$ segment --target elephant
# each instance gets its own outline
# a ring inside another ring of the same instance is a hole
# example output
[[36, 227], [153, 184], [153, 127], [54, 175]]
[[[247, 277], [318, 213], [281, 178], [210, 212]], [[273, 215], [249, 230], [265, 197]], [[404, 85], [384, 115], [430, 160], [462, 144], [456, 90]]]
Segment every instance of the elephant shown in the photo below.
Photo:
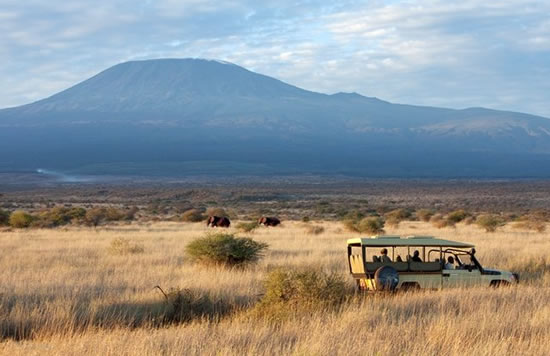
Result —
[[210, 215], [207, 221], [207, 226], [216, 227], [222, 227], [227, 228], [230, 226], [230, 222], [229, 218], [225, 217], [211, 216]]
[[262, 218], [258, 219], [258, 224], [262, 224], [265, 226], [276, 226], [280, 224], [280, 220], [278, 218], [274, 217], [260, 217]]

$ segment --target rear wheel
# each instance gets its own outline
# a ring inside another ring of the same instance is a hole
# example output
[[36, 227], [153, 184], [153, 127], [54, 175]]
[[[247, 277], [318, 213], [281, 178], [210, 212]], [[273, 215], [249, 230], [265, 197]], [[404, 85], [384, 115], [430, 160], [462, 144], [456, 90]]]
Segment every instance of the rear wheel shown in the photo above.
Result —
[[376, 270], [374, 277], [375, 283], [375, 287], [377, 291], [393, 291], [396, 289], [399, 282], [399, 275], [397, 271], [393, 267], [389, 266], [382, 266]]

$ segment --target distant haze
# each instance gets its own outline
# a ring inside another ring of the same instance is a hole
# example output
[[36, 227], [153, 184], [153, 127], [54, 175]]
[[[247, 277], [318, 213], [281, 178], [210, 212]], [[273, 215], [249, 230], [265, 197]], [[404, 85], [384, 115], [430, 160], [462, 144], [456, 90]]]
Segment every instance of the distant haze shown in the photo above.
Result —
[[122, 63], [110, 68], [87, 80], [48, 98], [34, 103], [0, 111], [0, 170], [35, 170], [39, 168], [70, 175], [89, 174], [181, 176], [198, 174], [215, 175], [265, 175], [310, 174], [382, 177], [550, 177], [550, 119], [532, 115], [475, 108], [460, 110], [395, 104], [353, 93], [324, 94], [307, 91], [227, 62], [196, 59], [160, 59]]

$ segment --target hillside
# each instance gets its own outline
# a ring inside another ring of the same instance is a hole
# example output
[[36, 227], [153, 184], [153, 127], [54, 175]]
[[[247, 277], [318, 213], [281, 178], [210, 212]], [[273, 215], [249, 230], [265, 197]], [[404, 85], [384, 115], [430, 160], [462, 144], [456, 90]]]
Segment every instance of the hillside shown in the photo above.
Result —
[[42, 168], [89, 174], [176, 175], [203, 174], [212, 175], [335, 174], [383, 177], [550, 177], [550, 120], [532, 115], [477, 108], [458, 110], [395, 104], [353, 93], [322, 94], [304, 90], [226, 62], [196, 59], [160, 59], [122, 63], [51, 97], [19, 107], [0, 110], [0, 170], [30, 170]]

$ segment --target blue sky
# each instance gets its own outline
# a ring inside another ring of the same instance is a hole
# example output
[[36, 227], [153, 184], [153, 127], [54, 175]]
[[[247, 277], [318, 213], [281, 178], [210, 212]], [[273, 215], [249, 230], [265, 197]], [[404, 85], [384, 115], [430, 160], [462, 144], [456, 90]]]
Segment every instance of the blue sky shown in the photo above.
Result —
[[168, 57], [198, 57], [226, 60], [306, 89], [329, 93], [348, 91], [401, 103], [461, 108], [479, 106], [532, 113], [550, 117], [550, 1], [509, 0], [489, 1], [457, 1], [433, 0], [413, 1], [295, 0], [233, 1], [205, 0], [91, 1], [0, 0], [0, 108], [23, 104], [46, 97], [87, 78], [112, 65], [129, 60]]

